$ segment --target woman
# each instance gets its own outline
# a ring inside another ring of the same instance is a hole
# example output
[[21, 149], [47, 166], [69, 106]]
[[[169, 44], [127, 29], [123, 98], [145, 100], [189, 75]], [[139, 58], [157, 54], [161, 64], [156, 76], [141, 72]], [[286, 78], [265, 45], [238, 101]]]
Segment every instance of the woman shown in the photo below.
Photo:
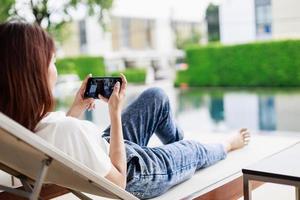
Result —
[[[165, 192], [171, 187], [193, 176], [196, 170], [209, 166], [225, 158], [228, 152], [243, 147], [249, 140], [249, 132], [245, 129], [218, 144], [202, 144], [196, 141], [183, 140], [183, 132], [174, 121], [168, 98], [161, 89], [153, 88], [145, 91], [130, 105], [122, 113], [122, 105], [124, 100], [127, 84], [126, 77], [122, 75], [122, 85], [116, 83], [112, 96], [108, 99], [99, 97], [108, 103], [111, 124], [101, 137], [99, 129], [92, 123], [87, 121], [78, 119], [85, 110], [94, 108], [94, 99], [83, 99], [83, 93], [88, 77], [84, 81], [76, 96], [73, 104], [67, 114], [60, 112], [53, 112], [54, 101], [52, 94], [57, 76], [54, 57], [55, 51], [54, 43], [47, 33], [37, 26], [18, 22], [9, 22], [0, 25], [0, 111], [15, 120], [67, 154], [122, 188], [143, 199], [155, 197]], [[148, 141], [155, 132], [164, 145], [153, 148], [147, 147]]]

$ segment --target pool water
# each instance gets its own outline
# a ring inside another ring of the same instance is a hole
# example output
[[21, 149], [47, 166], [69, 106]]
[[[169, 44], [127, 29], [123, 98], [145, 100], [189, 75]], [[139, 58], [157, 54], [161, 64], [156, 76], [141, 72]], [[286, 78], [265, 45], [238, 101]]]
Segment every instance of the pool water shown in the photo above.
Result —
[[246, 127], [253, 130], [270, 131], [300, 131], [300, 90], [294, 90], [289, 91], [285, 90], [245, 90], [209, 90], [203, 91], [201, 88], [188, 90], [179, 91], [177, 98], [178, 104], [176, 108], [176, 117], [178, 121], [183, 127], [184, 129], [194, 131], [198, 130], [215, 132], [213, 131], [225, 131]]
[[[196, 88], [188, 89], [181, 89], [170, 87], [164, 89], [169, 96], [175, 117], [179, 125], [183, 130], [195, 133], [210, 132], [225, 132], [245, 127], [255, 131], [266, 131], [270, 132], [279, 131], [291, 131], [300, 132], [300, 89], [253, 89], [249, 90], [211, 89]], [[97, 102], [96, 110], [92, 112], [86, 112], [84, 118], [93, 121], [101, 127], [106, 127], [109, 123], [107, 106], [102, 103]], [[71, 105], [75, 90], [73, 88], [71, 92], [63, 92], [71, 95], [66, 95], [62, 98], [57, 97], [57, 109], [62, 110], [66, 110]], [[135, 99], [147, 86], [141, 87], [129, 86], [126, 102], [127, 105]]]

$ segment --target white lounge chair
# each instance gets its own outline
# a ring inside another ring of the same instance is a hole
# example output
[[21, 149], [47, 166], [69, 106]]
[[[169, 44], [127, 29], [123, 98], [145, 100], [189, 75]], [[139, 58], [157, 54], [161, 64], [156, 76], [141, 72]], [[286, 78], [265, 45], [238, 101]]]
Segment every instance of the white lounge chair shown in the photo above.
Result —
[[[106, 179], [97, 175], [91, 170], [82, 164], [62, 152], [39, 137], [6, 116], [0, 112], [0, 164], [1, 169], [9, 173], [16, 172], [24, 176], [21, 181], [24, 187], [28, 191], [24, 191], [0, 185], [0, 189], [32, 200], [38, 199], [42, 185], [46, 183], [50, 183], [71, 189], [72, 192], [81, 199], [91, 199], [80, 192], [84, 192], [100, 196], [117, 199], [134, 200], [139, 199]], [[31, 180], [35, 187], [32, 188], [28, 181]]]
[[[0, 186], [0, 190], [2, 190], [32, 199], [38, 199], [42, 184], [46, 183], [50, 183], [70, 189], [71, 192], [81, 199], [91, 199], [82, 193], [83, 192], [104, 197], [131, 200], [137, 199], [137, 198], [104, 178], [100, 177], [91, 170], [54, 147], [45, 141], [6, 116], [0, 113], [0, 170], [3, 170], [13, 175], [18, 174], [23, 175], [21, 181], [26, 191], [22, 191], [3, 186]], [[235, 198], [242, 195], [242, 175], [241, 170], [242, 168], [260, 160], [298, 142], [300, 137], [295, 138], [292, 136], [288, 138], [278, 136], [254, 136], [249, 146], [241, 150], [236, 151], [228, 155], [226, 159], [208, 168], [199, 171], [189, 180], [172, 188], [166, 193], [154, 199], [157, 200], [163, 200], [192, 199], [198, 197], [206, 199], [225, 199], [232, 199], [231, 192]], [[201, 138], [188, 138], [191, 139], [205, 139], [212, 136], [216, 136], [214, 133], [209, 135], [201, 135]], [[28, 180], [32, 180], [34, 184], [33, 188], [28, 184]]]

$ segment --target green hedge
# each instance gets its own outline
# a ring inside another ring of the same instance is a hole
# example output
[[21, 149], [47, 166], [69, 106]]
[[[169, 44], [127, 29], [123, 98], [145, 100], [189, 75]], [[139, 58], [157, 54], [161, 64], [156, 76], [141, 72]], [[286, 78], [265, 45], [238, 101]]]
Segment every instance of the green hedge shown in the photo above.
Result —
[[[139, 69], [133, 68], [130, 68], [126, 69], [127, 70], [121, 72], [122, 73], [126, 76], [128, 82], [131, 83], [145, 83], [146, 77], [146, 69]], [[113, 76], [119, 76], [120, 72], [113, 72], [113, 73], [110, 74]]]
[[269, 87], [288, 86], [300, 86], [300, 40], [290, 40], [288, 41], [279, 41], [255, 43], [231, 46], [218, 46], [194, 47], [186, 50], [187, 62], [189, 66], [187, 71], [178, 71], [175, 85], [179, 85], [185, 83], [191, 86], [218, 86], [241, 87], [248, 87], [265, 86]]
[[59, 74], [70, 74], [74, 73], [79, 75], [80, 79], [84, 79], [90, 72], [93, 76], [104, 76], [105, 74], [105, 70], [104, 61], [102, 57], [101, 57], [100, 57], [80, 56], [82, 57], [65, 58], [61, 59], [57, 59], [56, 63], [57, 69]]

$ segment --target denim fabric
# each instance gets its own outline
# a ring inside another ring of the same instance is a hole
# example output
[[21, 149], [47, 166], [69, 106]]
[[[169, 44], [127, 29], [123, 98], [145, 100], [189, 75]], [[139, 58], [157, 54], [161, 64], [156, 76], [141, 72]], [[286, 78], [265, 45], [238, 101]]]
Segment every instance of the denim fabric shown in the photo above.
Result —
[[[202, 144], [196, 141], [188, 140], [183, 140], [183, 132], [176, 124], [170, 106], [168, 98], [164, 91], [158, 88], [152, 88], [145, 91], [132, 103], [126, 108], [122, 114], [122, 126], [126, 149], [127, 161], [127, 183], [126, 190], [141, 199], [146, 199], [155, 197], [161, 195], [173, 186], [186, 180], [192, 177], [196, 170], [209, 166], [226, 157], [226, 152], [222, 144]], [[150, 138], [155, 133], [164, 145], [152, 148], [147, 146]], [[103, 137], [109, 141], [110, 137], [110, 126], [104, 132]]]

